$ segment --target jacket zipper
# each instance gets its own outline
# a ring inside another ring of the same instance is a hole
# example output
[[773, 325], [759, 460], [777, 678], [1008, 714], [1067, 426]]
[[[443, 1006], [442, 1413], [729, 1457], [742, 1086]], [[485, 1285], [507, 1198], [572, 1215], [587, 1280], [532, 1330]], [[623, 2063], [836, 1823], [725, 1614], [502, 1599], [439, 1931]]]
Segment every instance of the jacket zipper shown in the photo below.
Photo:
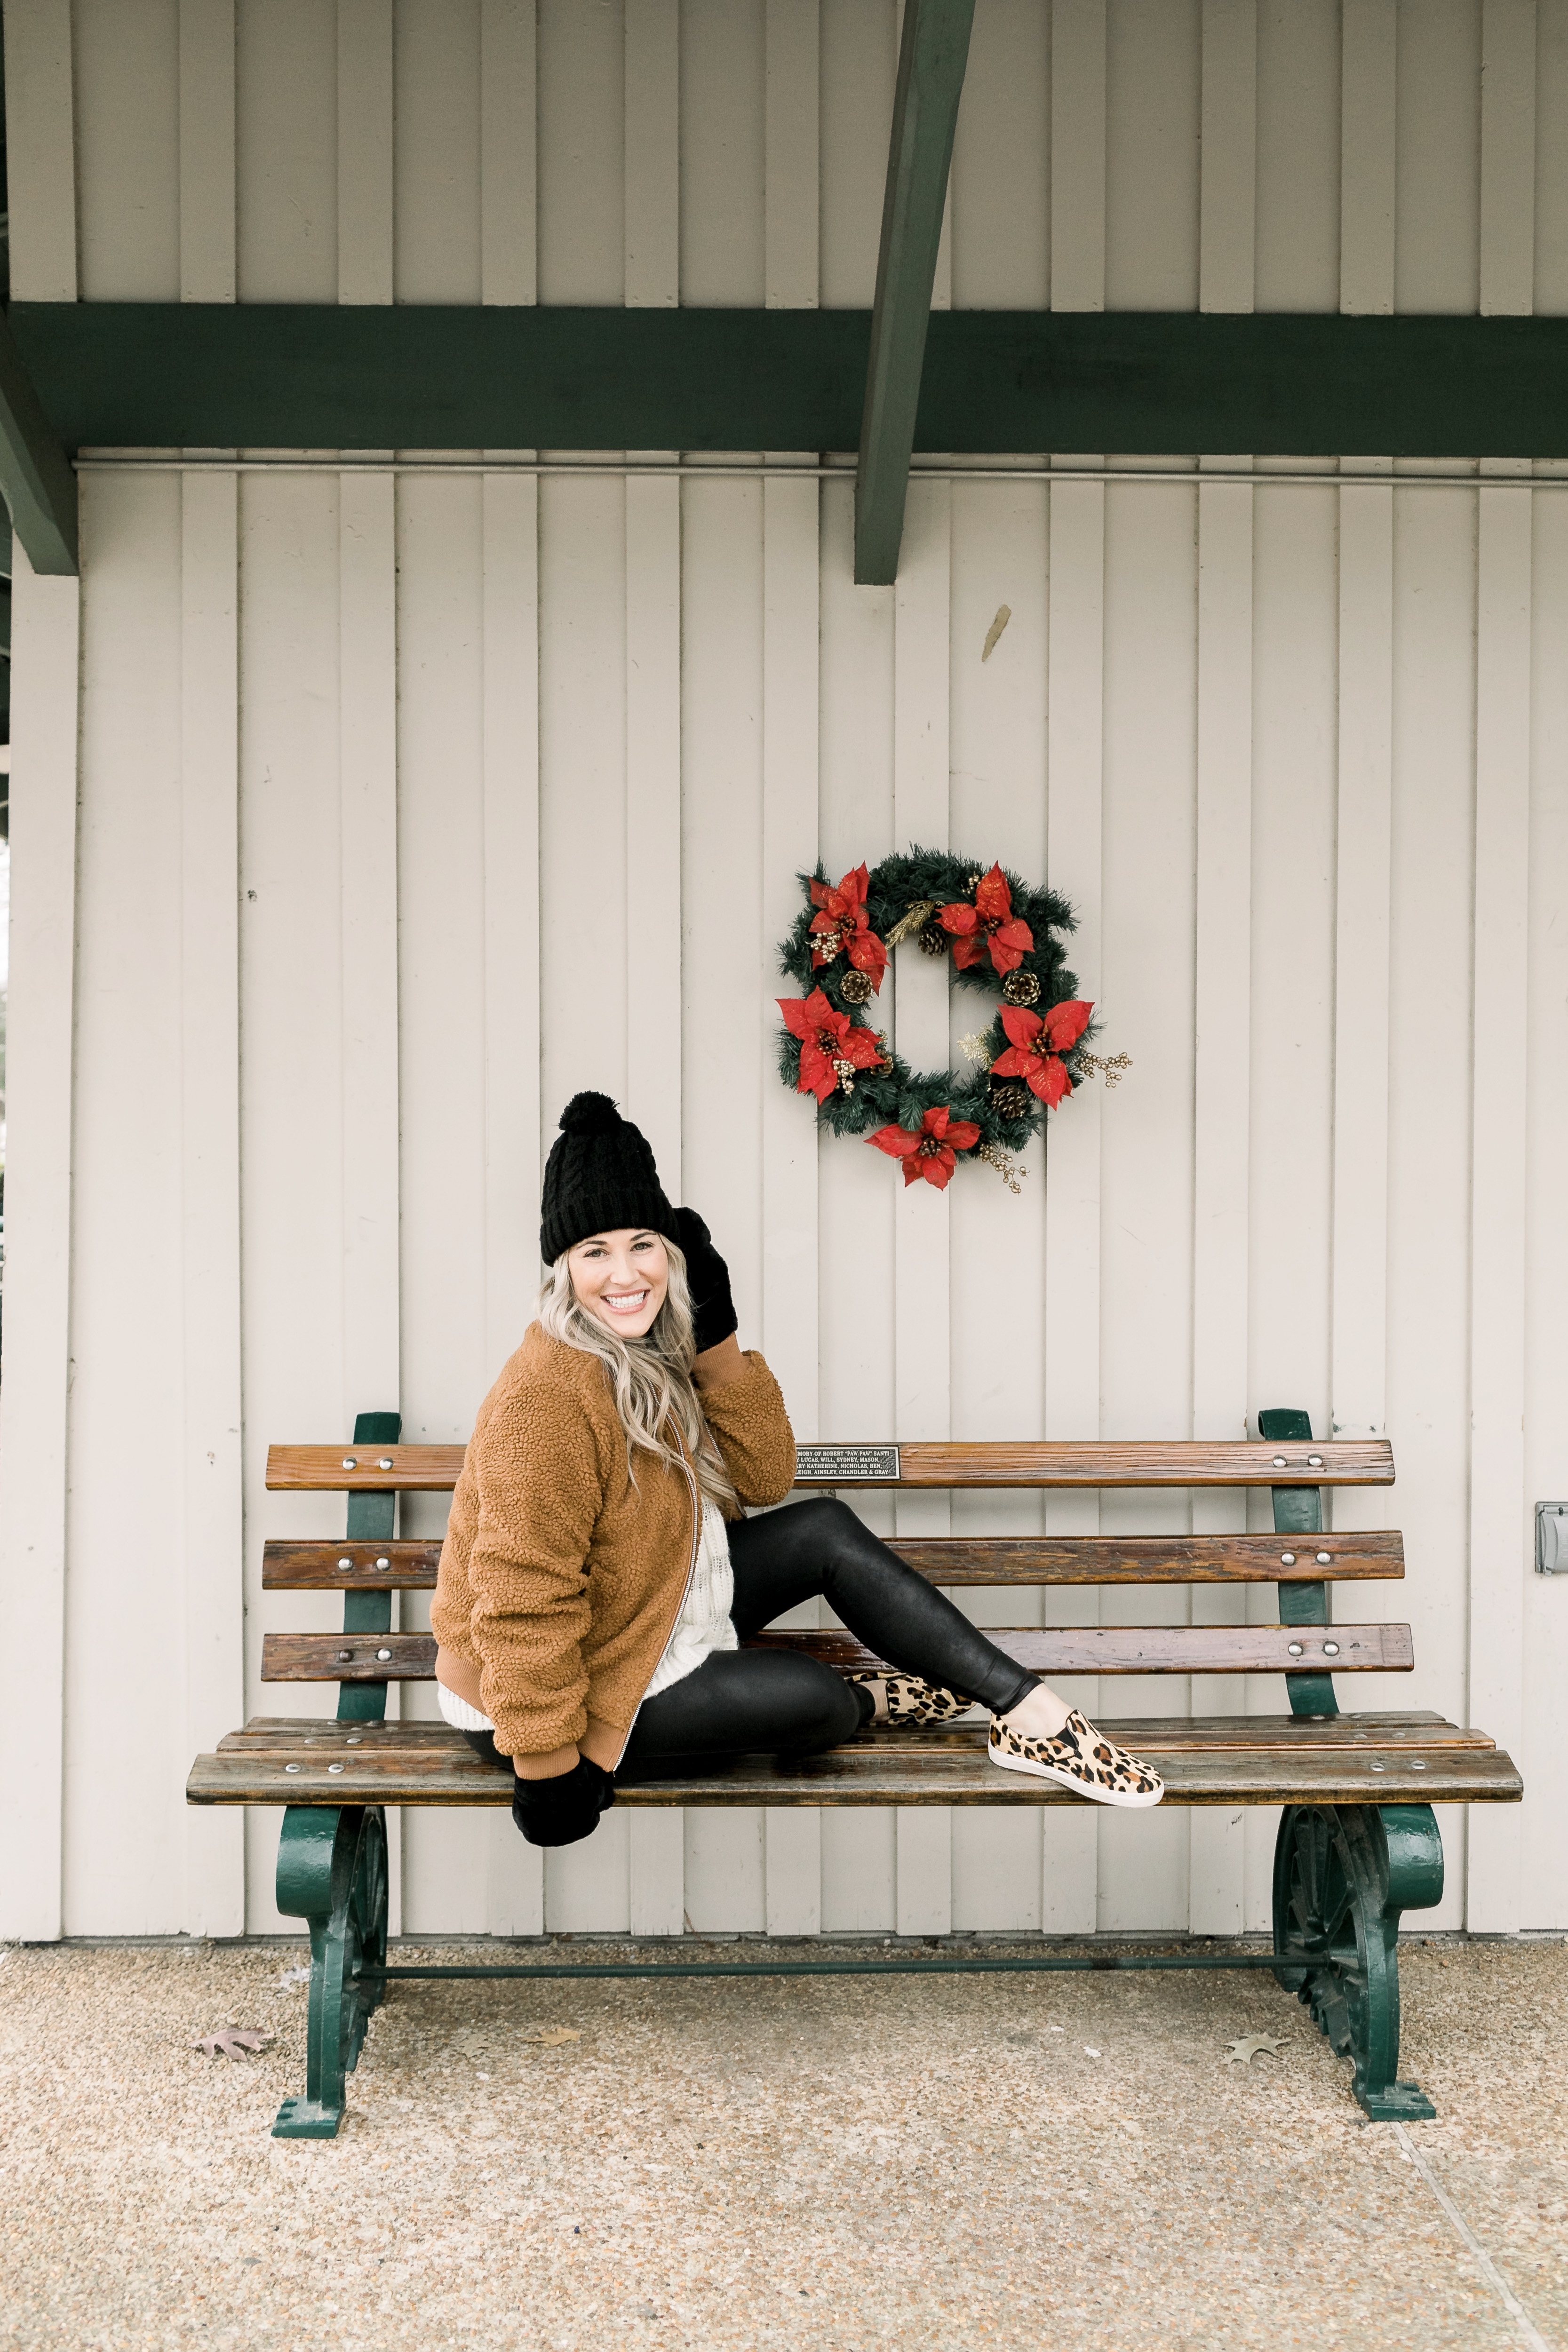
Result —
[[[666, 1649], [683, 1612], [693, 1578], [701, 1538], [702, 1513], [700, 1494], [685, 1454], [684, 1444], [678, 1439], [682, 1469], [688, 1484], [693, 1508], [693, 1532], [687, 1572], [676, 1617], [667, 1635]], [[637, 1719], [634, 1713], [633, 1726], [628, 1727], [611, 1769], [612, 1773], [618, 1768]], [[637, 1714], [644, 1701], [639, 1701]]]

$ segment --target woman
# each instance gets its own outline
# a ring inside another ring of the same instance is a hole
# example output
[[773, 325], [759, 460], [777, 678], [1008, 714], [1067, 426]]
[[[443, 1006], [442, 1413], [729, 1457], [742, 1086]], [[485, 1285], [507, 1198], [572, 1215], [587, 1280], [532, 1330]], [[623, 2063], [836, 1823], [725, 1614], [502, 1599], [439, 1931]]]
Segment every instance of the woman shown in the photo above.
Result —
[[[781, 1503], [794, 1483], [795, 1450], [781, 1391], [760, 1355], [740, 1350], [728, 1274], [700, 1216], [668, 1202], [646, 1140], [605, 1096], [581, 1094], [566, 1108], [545, 1169], [541, 1252], [548, 1265], [538, 1317], [480, 1408], [456, 1492], [431, 1614], [441, 1711], [488, 1759], [512, 1764], [514, 1820], [531, 1843], [560, 1846], [590, 1835], [621, 1778], [689, 1771], [741, 1752], [806, 1755], [843, 1743], [875, 1722], [944, 1721], [978, 1701], [992, 1710], [989, 1758], [998, 1767], [1056, 1780], [1100, 1802], [1145, 1808], [1162, 1798], [1161, 1780], [1011, 1659], [837, 1501], [821, 1498], [748, 1519], [743, 1507]], [[817, 1595], [895, 1672], [843, 1676], [805, 1654], [738, 1646], [784, 1612]]]

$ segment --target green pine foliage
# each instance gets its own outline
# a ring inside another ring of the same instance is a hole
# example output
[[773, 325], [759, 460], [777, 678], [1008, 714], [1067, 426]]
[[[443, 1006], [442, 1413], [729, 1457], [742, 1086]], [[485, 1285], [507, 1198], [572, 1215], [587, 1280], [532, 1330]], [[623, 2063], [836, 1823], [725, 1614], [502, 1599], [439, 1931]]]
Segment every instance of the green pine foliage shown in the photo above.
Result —
[[[819, 986], [836, 1010], [881, 1037], [891, 1069], [857, 1072], [852, 1094], [838, 1087], [817, 1109], [818, 1125], [837, 1135], [862, 1139], [890, 1124], [916, 1131], [927, 1108], [946, 1105], [952, 1117], [979, 1126], [982, 1142], [1016, 1153], [1046, 1124], [1046, 1106], [1030, 1093], [1025, 1115], [1012, 1120], [1002, 1116], [990, 1098], [988, 1067], [1008, 1045], [998, 1009], [985, 1032], [986, 1057], [946, 1072], [916, 1072], [889, 1045], [881, 1027], [879, 996], [861, 1006], [845, 1003], [842, 982], [852, 968], [842, 954], [822, 971], [812, 970], [810, 882], [834, 883], [819, 862], [814, 876], [798, 877], [805, 901], [780, 950], [780, 969], [797, 984], [804, 998]], [[867, 907], [871, 929], [882, 940], [919, 902], [973, 903], [974, 882], [994, 863], [913, 846], [870, 868]], [[1035, 944], [1020, 968], [1038, 976], [1041, 996], [1030, 1009], [1042, 1016], [1050, 1006], [1078, 998], [1078, 979], [1067, 966], [1064, 936], [1077, 927], [1071, 907], [1058, 892], [1036, 888], [1005, 867], [1016, 917], [1028, 925]], [[967, 971], [954, 966], [949, 949], [949, 974], [959, 986], [985, 990], [999, 1004], [1002, 982], [988, 955]], [[779, 1076], [792, 1091], [798, 1088], [802, 1043], [781, 1025], [778, 1056]], [[925, 952], [913, 937], [890, 951], [889, 961]], [[1064, 1056], [1075, 1088], [1084, 1076], [1076, 1049]], [[1098, 1030], [1092, 1024], [1079, 1044], [1087, 1046]]]

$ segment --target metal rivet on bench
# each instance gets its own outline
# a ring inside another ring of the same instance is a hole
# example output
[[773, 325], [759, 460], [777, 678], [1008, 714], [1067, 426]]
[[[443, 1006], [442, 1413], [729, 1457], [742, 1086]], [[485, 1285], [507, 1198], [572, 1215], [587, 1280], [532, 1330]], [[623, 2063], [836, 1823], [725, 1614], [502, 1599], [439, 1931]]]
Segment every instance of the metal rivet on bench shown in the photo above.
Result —
[[1271, 1466], [1279, 1467], [1286, 1467], [1286, 1456], [1275, 1456]]
[[1280, 1555], [1281, 1565], [1294, 1565], [1296, 1561], [1296, 1555], [1292, 1552], [1287, 1551]]
[[343, 1556], [339, 1559], [337, 1565], [341, 1570], [351, 1570], [353, 1564], [351, 1557]]
[[352, 1470], [358, 1466], [355, 1457], [343, 1457], [342, 1465], [344, 1469]]
[[377, 1651], [376, 1654], [378, 1661], [383, 1662], [389, 1661], [393, 1655], [389, 1648], [382, 1648]]
[[377, 1466], [384, 1470], [392, 1470], [395, 1465], [392, 1457], [380, 1457]]
[[1291, 1643], [1289, 1646], [1289, 1654], [1299, 1657], [1304, 1654], [1304, 1645], [1300, 1643]]
[[1324, 1655], [1339, 1655], [1340, 1645], [1336, 1643], [1325, 1640], [1323, 1646]]
[[340, 1774], [344, 1771], [345, 1768], [342, 1763], [329, 1765], [327, 1769], [330, 1774]]
[[1322, 1466], [1323, 1457], [1320, 1454], [1314, 1454], [1308, 1456], [1309, 1466]]
[[1316, 1554], [1316, 1564], [1331, 1564], [1331, 1555], [1326, 1551], [1321, 1551]]
[[298, 1773], [301, 1768], [297, 1764], [288, 1764], [283, 1768], [286, 1773]]
[[352, 1651], [344, 1650], [337, 1654], [338, 1662], [348, 1662], [352, 1661], [353, 1654]]
[[353, 1746], [363, 1744], [360, 1737], [356, 1736], [349, 1738], [346, 1741], [344, 1745]]
[[1386, 1769], [1384, 1761], [1380, 1759], [1373, 1759], [1371, 1764], [1371, 1770], [1382, 1772]]
[[389, 1558], [383, 1556], [376, 1559], [375, 1565], [376, 1569], [381, 1571], [388, 1570], [391, 1565]]
[[1417, 1770], [1426, 1769], [1426, 1766], [1424, 1759], [1411, 1759], [1411, 1769]]

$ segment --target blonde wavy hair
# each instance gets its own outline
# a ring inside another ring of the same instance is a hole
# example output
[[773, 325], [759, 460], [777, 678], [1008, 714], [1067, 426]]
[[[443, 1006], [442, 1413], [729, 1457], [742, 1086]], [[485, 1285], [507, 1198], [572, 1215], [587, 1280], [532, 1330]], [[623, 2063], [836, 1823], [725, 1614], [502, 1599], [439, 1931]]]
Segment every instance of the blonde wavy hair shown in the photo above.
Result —
[[662, 1235], [669, 1262], [667, 1297], [646, 1337], [625, 1339], [576, 1299], [567, 1253], [554, 1260], [538, 1295], [538, 1320], [550, 1337], [595, 1357], [604, 1365], [627, 1442], [628, 1472], [637, 1486], [635, 1453], [642, 1451], [678, 1469], [682, 1465], [682, 1446], [670, 1442], [669, 1432], [678, 1433], [702, 1494], [730, 1517], [739, 1512], [738, 1497], [700, 1406], [690, 1371], [696, 1352], [684, 1252]]

